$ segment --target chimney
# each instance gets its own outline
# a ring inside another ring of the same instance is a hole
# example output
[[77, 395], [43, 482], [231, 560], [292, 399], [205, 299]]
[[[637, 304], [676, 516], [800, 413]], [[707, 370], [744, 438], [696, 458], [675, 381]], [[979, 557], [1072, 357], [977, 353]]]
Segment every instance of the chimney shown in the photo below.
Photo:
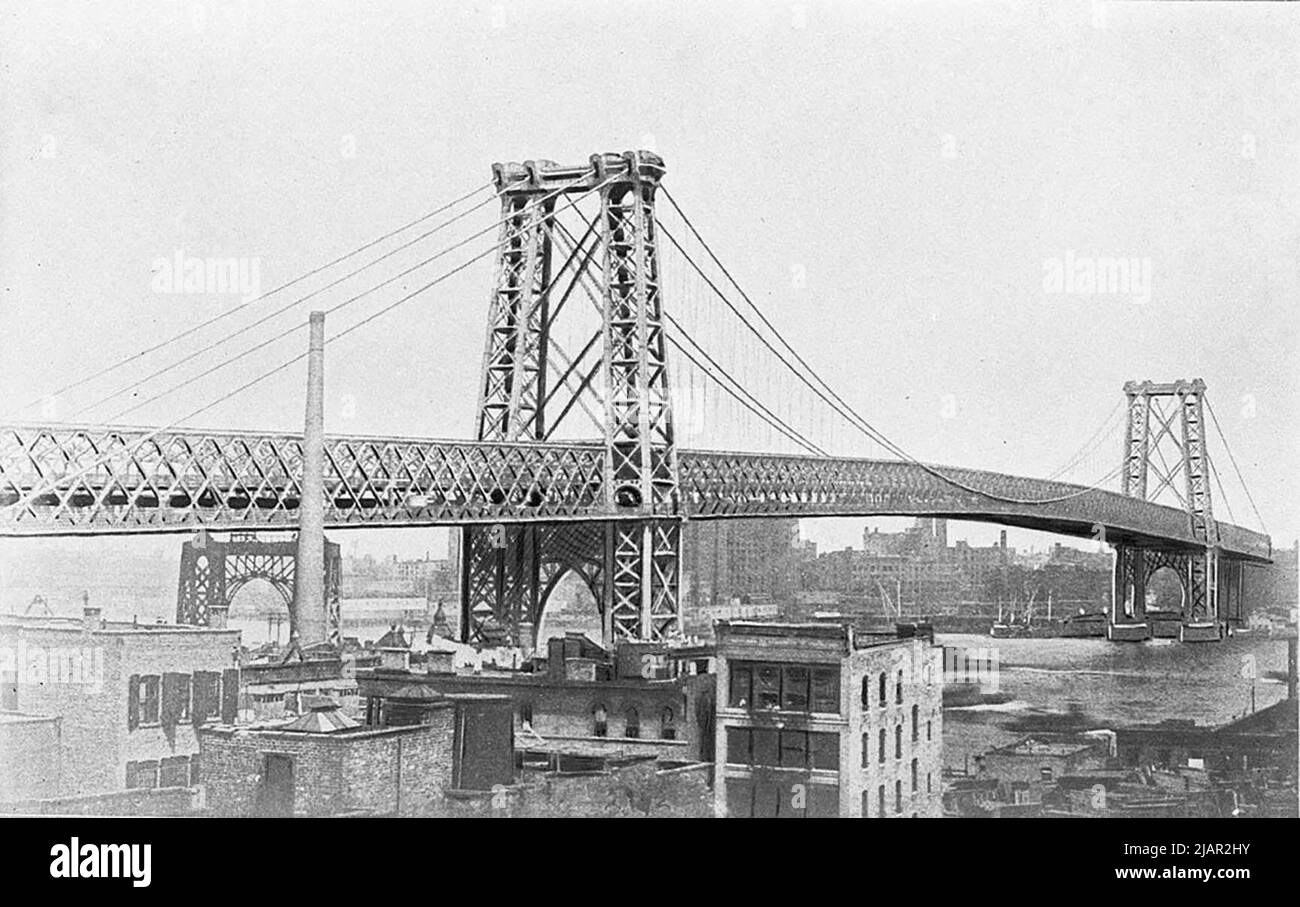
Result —
[[310, 333], [308, 357], [308, 372], [303, 447], [303, 476], [299, 511], [292, 624], [304, 648], [328, 641], [329, 632], [324, 583], [325, 564], [324, 513], [324, 312], [315, 311], [310, 314]]
[[83, 590], [83, 627], [86, 632], [103, 629], [104, 625], [101, 608], [99, 606], [90, 604], [88, 592]]

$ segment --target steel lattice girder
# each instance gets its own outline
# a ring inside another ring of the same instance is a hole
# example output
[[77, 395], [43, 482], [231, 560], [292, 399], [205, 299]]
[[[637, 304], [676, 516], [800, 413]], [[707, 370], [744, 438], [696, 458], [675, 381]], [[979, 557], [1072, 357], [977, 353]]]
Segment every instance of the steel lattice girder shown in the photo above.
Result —
[[[1083, 537], [1097, 537], [1115, 543], [1134, 539], [1158, 547], [1162, 541], [1195, 548], [1205, 544], [1195, 536], [1183, 510], [1116, 493], [1067, 483], [936, 465], [932, 469], [965, 485], [1006, 498], [1030, 500], [1074, 495], [1064, 500], [1039, 504], [1014, 503], [963, 490], [919, 465], [895, 461], [758, 454], [682, 451], [679, 457], [681, 493], [685, 510], [690, 517], [885, 515], [924, 515], [988, 521]], [[1230, 524], [1218, 523], [1221, 550], [1231, 555], [1260, 561], [1271, 560], [1270, 537]]]
[[[210, 626], [211, 608], [229, 607], [236, 594], [247, 583], [255, 579], [264, 579], [279, 593], [292, 614], [296, 571], [296, 541], [242, 538], [220, 541], [200, 532], [198, 538], [183, 544], [179, 572], [176, 623], [184, 625]], [[341, 617], [340, 612], [342, 565], [340, 546], [327, 540], [325, 547], [325, 583], [329, 641], [336, 646], [341, 642]]]
[[[182, 532], [204, 527], [216, 530], [296, 528], [296, 495], [301, 472], [300, 436], [184, 430], [161, 432], [132, 455], [147, 429], [0, 427], [0, 536]], [[1063, 502], [1015, 505], [960, 489], [915, 465], [896, 461], [717, 452], [682, 451], [678, 453], [680, 492], [678, 515], [689, 518], [929, 515], [989, 521], [1087, 537], [1105, 530], [1108, 540], [1199, 546], [1183, 510], [1066, 483], [949, 467], [934, 467], [944, 475], [1003, 496], [1031, 499], [1084, 492]], [[327, 526], [445, 525], [638, 519], [638, 515], [607, 506], [603, 484], [604, 453], [601, 444], [507, 444], [401, 439], [327, 438]], [[1272, 559], [1269, 536], [1219, 521], [1219, 547], [1226, 555], [1263, 562]], [[107, 462], [75, 479], [68, 478], [106, 454]]]
[[[155, 432], [147, 429], [0, 427], [0, 535], [173, 531], [202, 527], [221, 529], [296, 527], [302, 464], [301, 436], [180, 430]], [[326, 442], [326, 524], [331, 527], [359, 525], [445, 525], [545, 519], [598, 518], [608, 513], [602, 486], [604, 458], [599, 446], [574, 444], [503, 444], [392, 439], [328, 438]]]

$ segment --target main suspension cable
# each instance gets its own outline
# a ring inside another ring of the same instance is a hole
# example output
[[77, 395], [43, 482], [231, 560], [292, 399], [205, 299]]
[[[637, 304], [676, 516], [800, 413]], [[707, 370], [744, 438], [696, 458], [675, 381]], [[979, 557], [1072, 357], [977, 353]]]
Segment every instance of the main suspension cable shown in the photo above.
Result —
[[20, 411], [32, 408], [50, 397], [56, 397], [82, 386], [152, 353], [179, 341], [246, 308], [317, 274], [398, 234], [456, 206], [492, 186], [491, 181], [424, 215], [343, 254], [231, 309], [219, 313], [200, 323], [95, 372], [67, 384], [22, 406]]

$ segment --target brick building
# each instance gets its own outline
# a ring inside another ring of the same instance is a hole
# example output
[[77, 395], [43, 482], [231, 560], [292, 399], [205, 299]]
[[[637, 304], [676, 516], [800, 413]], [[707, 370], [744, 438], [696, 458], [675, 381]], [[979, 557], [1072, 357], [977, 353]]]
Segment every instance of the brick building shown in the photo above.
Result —
[[225, 717], [233, 721], [238, 706], [239, 672], [234, 666], [238, 631], [186, 626], [110, 622], [102, 619], [98, 609], [87, 606], [82, 619], [0, 615], [0, 710], [59, 719], [60, 753], [59, 782], [52, 796], [76, 796], [127, 789], [190, 786], [201, 778], [196, 731], [200, 725]]
[[366, 727], [338, 714], [335, 704], [322, 704], [295, 719], [251, 727], [221, 726], [203, 728], [199, 735], [208, 809], [216, 816], [322, 816], [351, 814], [412, 815], [421, 813], [456, 781], [456, 708], [450, 700], [427, 709], [423, 723], [398, 727]]
[[570, 634], [549, 640], [547, 657], [524, 665], [532, 670], [484, 669], [471, 672], [455, 670], [452, 653], [426, 652], [423, 670], [409, 668], [409, 662], [396, 661], [383, 668], [357, 672], [359, 692], [368, 705], [367, 723], [387, 725], [419, 720], [420, 713], [449, 695], [486, 694], [507, 697], [513, 706], [515, 734], [520, 746], [539, 751], [569, 752], [577, 747], [588, 753], [615, 756], [648, 755], [678, 763], [711, 759], [714, 684], [711, 675], [691, 673], [662, 646], [624, 642], [611, 654], [582, 635]]
[[937, 817], [941, 815], [942, 651], [927, 637], [870, 635], [842, 623], [721, 622], [717, 627], [715, 807], [719, 816]]

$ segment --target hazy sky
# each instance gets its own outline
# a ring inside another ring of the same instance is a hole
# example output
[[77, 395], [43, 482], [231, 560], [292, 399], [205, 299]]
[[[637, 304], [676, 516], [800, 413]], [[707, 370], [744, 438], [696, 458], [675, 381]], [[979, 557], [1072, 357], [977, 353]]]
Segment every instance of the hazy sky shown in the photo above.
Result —
[[[1137, 3], [525, 3], [522, 4], [6, 3], [0, 17], [0, 268], [5, 349], [0, 364], [3, 418], [40, 418], [21, 405], [237, 304], [231, 296], [158, 294], [151, 271], [175, 254], [256, 260], [264, 290], [365, 242], [488, 180], [491, 162], [539, 157], [577, 163], [596, 151], [651, 147], [668, 161], [667, 183], [729, 267], [792, 341], [857, 408], [919, 458], [1041, 476], [1063, 463], [1112, 408], [1126, 379], [1202, 377], [1276, 543], [1300, 536], [1296, 507], [1300, 158], [1300, 19], [1287, 4]], [[488, 260], [329, 348], [327, 427], [336, 432], [470, 437], [491, 267]], [[294, 367], [196, 419], [197, 424], [299, 429], [303, 371]], [[1047, 293], [1049, 262], [1068, 256], [1129, 258], [1150, 264], [1149, 294]], [[302, 334], [130, 415], [133, 423], [163, 424], [302, 349]], [[56, 402], [59, 419], [168, 360], [155, 357]], [[440, 532], [345, 537], [374, 550], [442, 550]], [[806, 531], [827, 546], [857, 541], [862, 521], [821, 522]], [[405, 292], [397, 285], [351, 320]], [[306, 320], [306, 305], [268, 329]], [[969, 531], [986, 544], [996, 527]]]

